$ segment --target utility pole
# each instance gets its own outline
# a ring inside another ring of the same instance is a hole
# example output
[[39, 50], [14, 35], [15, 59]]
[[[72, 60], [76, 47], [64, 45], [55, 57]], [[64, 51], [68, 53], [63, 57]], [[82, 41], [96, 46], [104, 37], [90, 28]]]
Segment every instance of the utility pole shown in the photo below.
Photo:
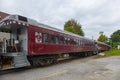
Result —
[[93, 34], [92, 36], [92, 40], [94, 40]]

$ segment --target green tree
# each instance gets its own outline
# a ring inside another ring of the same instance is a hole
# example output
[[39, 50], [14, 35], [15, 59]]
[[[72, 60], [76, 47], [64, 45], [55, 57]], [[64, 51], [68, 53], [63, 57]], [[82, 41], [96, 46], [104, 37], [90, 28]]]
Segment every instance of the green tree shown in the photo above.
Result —
[[120, 30], [118, 30], [114, 32], [111, 36], [112, 41], [115, 42], [120, 42]]
[[100, 34], [99, 39], [98, 37], [98, 41], [103, 42], [105, 42], [105, 44], [108, 40], [107, 36], [103, 35], [105, 34]]
[[70, 32], [71, 32], [75, 34], [77, 34], [83, 36], [84, 36], [84, 33], [82, 29], [80, 24], [79, 23], [78, 24], [76, 20], [72, 19], [70, 21], [69, 19], [66, 23], [65, 21], [64, 30]]
[[111, 36], [112, 44], [114, 45], [111, 45], [115, 48], [117, 48], [117, 45], [120, 45], [120, 30], [118, 30], [114, 32]]

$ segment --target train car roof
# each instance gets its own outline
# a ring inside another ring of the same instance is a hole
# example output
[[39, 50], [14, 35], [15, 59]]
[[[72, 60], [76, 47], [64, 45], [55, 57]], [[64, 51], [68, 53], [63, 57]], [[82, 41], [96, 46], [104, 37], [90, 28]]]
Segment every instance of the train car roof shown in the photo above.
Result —
[[[74, 37], [85, 39], [93, 42], [94, 41], [90, 39], [76, 34], [74, 34], [70, 32], [66, 31], [56, 28], [50, 26], [42, 23], [40, 23], [35, 20], [28, 18], [18, 15], [10, 15], [8, 16], [4, 19], [1, 21], [9, 19], [10, 20], [20, 21], [21, 22], [26, 23], [26, 24], [35, 26], [40, 27], [54, 31], [58, 32], [72, 36], [76, 36]], [[26, 21], [22, 21], [18, 19], [19, 16], [27, 19]]]
[[42, 23], [35, 21], [37, 20], [30, 19], [28, 18], [29, 23], [28, 21], [28, 23], [32, 25], [36, 25], [36, 26], [48, 29], [54, 31], [58, 32], [69, 35], [74, 36], [79, 38], [86, 39], [90, 41], [94, 41], [90, 39], [76, 34], [66, 31], [53, 27]]
[[110, 47], [111, 46], [104, 43], [105, 42], [95, 41], [96, 42], [99, 44], [105, 45]]

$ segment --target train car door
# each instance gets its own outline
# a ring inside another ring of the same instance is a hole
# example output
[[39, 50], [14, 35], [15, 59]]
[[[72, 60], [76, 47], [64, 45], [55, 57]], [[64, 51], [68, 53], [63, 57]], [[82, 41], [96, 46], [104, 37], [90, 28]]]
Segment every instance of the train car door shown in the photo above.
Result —
[[26, 53], [27, 55], [28, 49], [28, 32], [27, 27], [21, 27], [20, 30], [21, 31], [19, 37], [19, 41], [21, 41], [21, 45], [22, 51]]

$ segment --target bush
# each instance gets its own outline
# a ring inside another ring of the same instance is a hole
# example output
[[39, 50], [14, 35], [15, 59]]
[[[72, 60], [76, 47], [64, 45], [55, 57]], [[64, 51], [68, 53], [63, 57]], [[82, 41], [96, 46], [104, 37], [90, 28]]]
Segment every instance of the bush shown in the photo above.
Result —
[[107, 51], [106, 50], [105, 55], [106, 57], [111, 56], [120, 56], [120, 50], [116, 49], [111, 49], [113, 50]]
[[117, 46], [120, 45], [120, 42], [117, 42], [113, 43], [112, 47], [115, 49], [117, 49]]

